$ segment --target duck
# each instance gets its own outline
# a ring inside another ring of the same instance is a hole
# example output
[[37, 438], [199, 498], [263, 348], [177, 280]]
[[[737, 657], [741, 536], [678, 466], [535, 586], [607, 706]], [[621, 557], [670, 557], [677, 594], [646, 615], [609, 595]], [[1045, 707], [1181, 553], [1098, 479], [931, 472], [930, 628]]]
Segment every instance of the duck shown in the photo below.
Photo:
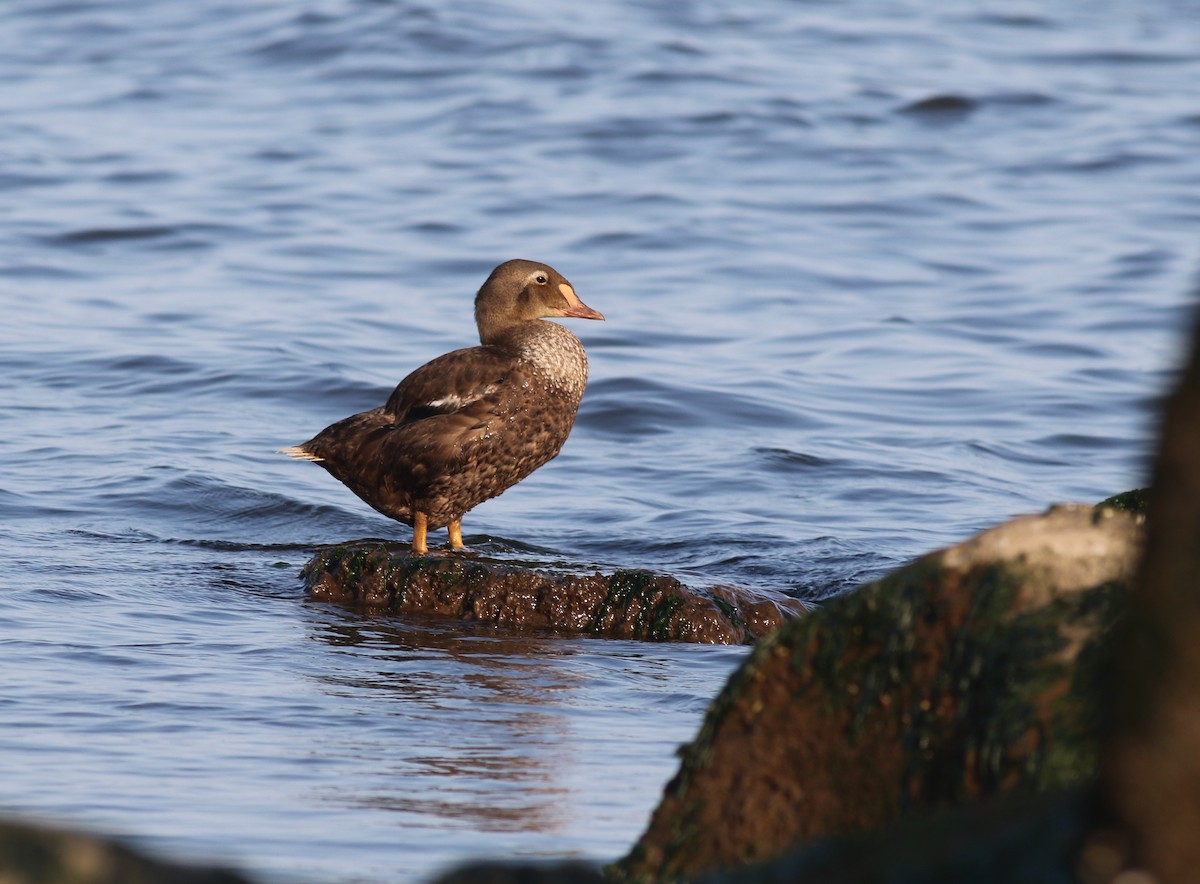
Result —
[[446, 353], [419, 367], [399, 382], [384, 405], [337, 421], [303, 444], [280, 449], [280, 453], [320, 465], [376, 511], [413, 528], [412, 552], [419, 556], [428, 554], [428, 531], [447, 527], [451, 551], [464, 549], [461, 523], [465, 514], [481, 503], [501, 494], [558, 455], [574, 424], [588, 378], [588, 363], [583, 344], [570, 330], [549, 318], [605, 319], [603, 315], [582, 302], [572, 286], [558, 271], [543, 263], [516, 258], [496, 265], [475, 296], [474, 309], [480, 344]]

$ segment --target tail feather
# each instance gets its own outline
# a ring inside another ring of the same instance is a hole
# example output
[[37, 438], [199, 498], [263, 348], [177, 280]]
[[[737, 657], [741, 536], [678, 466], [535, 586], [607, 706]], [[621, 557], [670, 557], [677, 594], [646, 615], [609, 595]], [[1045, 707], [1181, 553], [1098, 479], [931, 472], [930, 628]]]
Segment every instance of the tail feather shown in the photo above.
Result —
[[321, 462], [325, 459], [314, 454], [303, 445], [297, 445], [278, 449], [276, 453], [284, 454], [290, 457], [313, 462]]

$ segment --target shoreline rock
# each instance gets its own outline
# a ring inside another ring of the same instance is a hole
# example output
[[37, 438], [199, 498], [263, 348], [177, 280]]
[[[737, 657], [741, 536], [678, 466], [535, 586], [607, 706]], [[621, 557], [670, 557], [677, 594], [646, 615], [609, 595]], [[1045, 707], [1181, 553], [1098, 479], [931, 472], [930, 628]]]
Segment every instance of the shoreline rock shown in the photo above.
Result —
[[0, 880], [7, 884], [251, 884], [251, 879], [232, 869], [164, 861], [116, 839], [14, 820], [0, 820]]
[[806, 841], [865, 832], [917, 815], [1007, 795], [1019, 796], [1075, 788], [1092, 781], [1098, 770], [1106, 656], [1113, 627], [1123, 612], [1140, 545], [1140, 519], [1112, 509], [1075, 505], [1009, 521], [847, 594], [761, 641], [713, 704], [643, 835], [630, 853], [607, 870], [616, 881], [662, 881], [684, 879], [779, 857]]
[[701, 589], [688, 587], [672, 577], [639, 570], [620, 570], [608, 575], [558, 573], [470, 556], [415, 556], [378, 542], [332, 546], [320, 550], [301, 572], [312, 599], [407, 614], [483, 622], [515, 629], [547, 629], [563, 633], [598, 635], [623, 639], [730, 644], [752, 643], [810, 609], [806, 603], [787, 596], [723, 586]]

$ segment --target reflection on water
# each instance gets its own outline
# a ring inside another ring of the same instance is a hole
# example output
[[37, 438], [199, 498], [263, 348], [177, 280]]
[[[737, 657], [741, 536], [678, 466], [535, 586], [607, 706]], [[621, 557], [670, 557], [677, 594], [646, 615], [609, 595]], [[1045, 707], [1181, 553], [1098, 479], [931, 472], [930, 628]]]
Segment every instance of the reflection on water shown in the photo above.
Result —
[[[707, 704], [706, 690], [743, 657], [746, 649], [675, 646], [506, 633], [484, 625], [344, 614], [314, 625], [313, 638], [329, 645], [339, 663], [333, 671], [312, 676], [327, 697], [379, 708], [367, 727], [335, 738], [326, 751], [352, 753], [362, 778], [319, 790], [314, 798], [323, 804], [387, 811], [402, 830], [466, 829], [476, 834], [528, 833], [533, 853], [595, 855], [586, 843], [605, 844], [609, 832], [623, 831], [632, 821], [622, 810], [631, 792], [643, 792], [651, 803], [664, 783], [662, 771], [647, 763], [647, 747], [664, 743], [668, 752], [675, 744], [668, 735], [677, 727], [683, 734]], [[630, 774], [644, 768], [647, 779], [632, 782]], [[591, 833], [581, 844], [579, 829]]]
[[[369, 659], [371, 668], [320, 677], [327, 691], [343, 696], [365, 690], [379, 693], [395, 709], [384, 730], [354, 741], [354, 752], [380, 760], [382, 780], [393, 779], [398, 788], [339, 798], [336, 792], [323, 797], [413, 815], [430, 827], [438, 819], [491, 831], [554, 832], [571, 813], [569, 790], [560, 784], [562, 766], [574, 764], [572, 730], [566, 712], [586, 696], [588, 680], [558, 665], [559, 658], [573, 656], [573, 646], [550, 637], [495, 636], [492, 630], [467, 631], [460, 627], [401, 625], [386, 621], [370, 629], [356, 623], [334, 626], [319, 637], [335, 647], [346, 647]], [[413, 742], [424, 731], [442, 735], [434, 753], [429, 745]], [[497, 783], [511, 787], [498, 792]]]

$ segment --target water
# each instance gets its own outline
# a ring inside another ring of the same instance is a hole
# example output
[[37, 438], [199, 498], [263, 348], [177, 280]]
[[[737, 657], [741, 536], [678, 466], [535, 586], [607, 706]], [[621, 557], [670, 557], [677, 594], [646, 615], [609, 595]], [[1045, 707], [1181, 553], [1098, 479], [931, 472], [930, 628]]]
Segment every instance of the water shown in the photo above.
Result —
[[0, 599], [2, 808], [130, 836], [169, 856], [223, 858], [271, 880], [417, 881], [458, 857], [619, 856], [638, 833], [704, 708], [744, 650], [554, 638], [368, 616], [306, 601], [296, 572], [319, 543], [404, 534], [316, 468], [272, 454], [343, 416], [378, 404], [417, 363], [472, 340], [470, 297], [492, 265], [513, 256], [550, 261], [609, 322], [572, 324], [590, 349], [594, 374], [575, 433], [558, 460], [465, 520], [467, 543], [535, 550], [586, 567], [644, 566], [699, 583], [732, 582], [822, 599], [1002, 518], [1065, 500], [1092, 501], [1142, 483], [1155, 406], [1178, 356], [1200, 225], [1200, 12], [1173, 0], [1104, 4], [825, 2], [672, 3], [167, 2], [10, 0], [0, 8], [0, 553], [6, 566]]

